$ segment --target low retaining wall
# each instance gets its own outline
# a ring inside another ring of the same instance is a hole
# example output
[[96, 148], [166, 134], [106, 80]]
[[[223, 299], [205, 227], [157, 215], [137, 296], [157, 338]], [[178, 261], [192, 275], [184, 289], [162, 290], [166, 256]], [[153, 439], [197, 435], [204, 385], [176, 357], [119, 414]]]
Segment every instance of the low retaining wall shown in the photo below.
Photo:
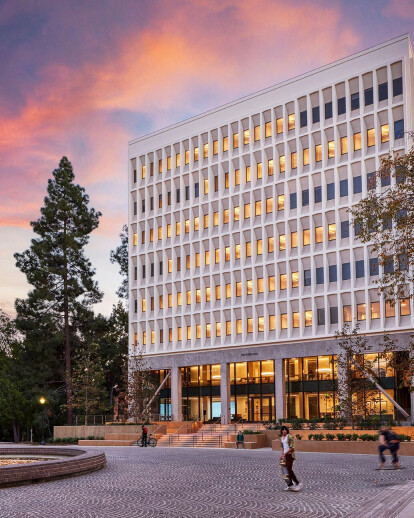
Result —
[[[58, 439], [72, 437], [78, 438], [91, 436], [98, 437], [103, 437], [109, 433], [134, 433], [138, 431], [141, 432], [141, 425], [136, 424], [134, 425], [108, 425], [86, 426], [82, 425], [78, 426], [54, 426], [54, 439]], [[152, 433], [159, 425], [157, 424], [147, 425], [149, 433]], [[168, 426], [164, 423], [165, 432]]]
[[[378, 448], [379, 442], [363, 441], [329, 441], [299, 440], [295, 440], [295, 451], [300, 452], [341, 453], [350, 454], [378, 454]], [[401, 442], [400, 447], [399, 454], [404, 456], [414, 456], [414, 442]], [[281, 451], [281, 446], [280, 439], [272, 440], [272, 450]]]
[[0, 487], [5, 487], [52, 480], [54, 479], [80, 475], [99, 470], [106, 465], [106, 458], [104, 453], [99, 451], [87, 451], [75, 448], [47, 447], [9, 447], [5, 448], [0, 448], [0, 455], [49, 455], [53, 456], [58, 455], [66, 458], [42, 461], [40, 458], [38, 463], [5, 466], [0, 468]]

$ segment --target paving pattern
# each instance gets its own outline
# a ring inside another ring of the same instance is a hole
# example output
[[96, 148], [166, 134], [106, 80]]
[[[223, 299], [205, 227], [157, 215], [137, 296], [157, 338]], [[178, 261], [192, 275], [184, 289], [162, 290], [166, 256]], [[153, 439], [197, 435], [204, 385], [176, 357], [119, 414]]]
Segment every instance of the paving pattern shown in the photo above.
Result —
[[298, 477], [304, 484], [303, 492], [296, 493], [283, 491], [285, 484], [281, 478], [278, 453], [269, 449], [257, 451], [220, 449], [108, 447], [104, 449], [107, 458], [107, 467], [98, 472], [78, 477], [21, 487], [0, 489], [0, 518], [133, 518], [137, 517], [160, 518], [197, 518], [201, 517], [234, 518], [273, 518], [279, 515], [285, 518], [347, 517], [355, 514], [360, 506], [393, 490], [392, 487], [414, 479], [414, 456], [402, 459], [406, 469], [398, 471], [373, 471], [378, 459], [371, 455], [350, 455], [299, 453], [294, 467]]

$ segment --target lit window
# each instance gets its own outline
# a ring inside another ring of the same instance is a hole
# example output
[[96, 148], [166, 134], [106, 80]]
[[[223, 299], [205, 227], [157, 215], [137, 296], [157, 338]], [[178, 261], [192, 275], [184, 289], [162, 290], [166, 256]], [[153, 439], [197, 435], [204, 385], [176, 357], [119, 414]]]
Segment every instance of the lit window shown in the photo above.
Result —
[[142, 179], [146, 178], [145, 177], [146, 172], [146, 168], [144, 164], [142, 167]]
[[231, 298], [231, 284], [229, 283], [230, 284], [226, 284], [226, 298]]
[[236, 322], [236, 330], [237, 334], [242, 334], [242, 319], [237, 319]]
[[239, 146], [239, 137], [238, 133], [234, 133], [236, 134], [233, 134], [233, 149], [237, 149]]
[[142, 335], [142, 339], [143, 345], [146, 345], [146, 332], [143, 332]]
[[296, 230], [295, 232], [291, 232], [291, 248], [296, 248], [298, 245], [298, 238]]
[[219, 224], [219, 212], [214, 212], [213, 217], [213, 226], [218, 226]]
[[180, 235], [180, 222], [176, 222], [176, 236]]
[[162, 240], [162, 227], [158, 227], [158, 240]]
[[259, 141], [260, 139], [260, 127], [259, 125], [254, 127], [254, 139], [255, 141]]
[[329, 141], [328, 144], [328, 158], [334, 158], [335, 156], [335, 142], [333, 141]]
[[389, 124], [386, 124], [381, 126], [381, 142], [384, 143], [389, 141]]
[[258, 332], [263, 332], [264, 330], [264, 317], [258, 317]]
[[274, 252], [274, 237], [272, 236], [270, 237], [268, 237], [268, 253], [270, 253]]
[[253, 318], [248, 318], [247, 321], [247, 331], [248, 333], [252, 333], [253, 331]]
[[288, 315], [285, 313], [280, 315], [281, 319], [281, 329], [287, 329], [288, 327]]
[[261, 179], [262, 177], [262, 163], [260, 162], [261, 163], [257, 163], [256, 168], [256, 175], [257, 179]]
[[199, 303], [201, 302], [201, 291], [200, 289], [196, 289], [196, 302]]
[[380, 318], [380, 302], [371, 302], [371, 320]]
[[214, 140], [213, 143], [213, 154], [216, 155], [218, 154], [218, 140]]
[[210, 287], [206, 287], [206, 302], [209, 302], [211, 299], [211, 292]]
[[231, 321], [226, 321], [226, 334], [227, 336], [231, 335]]
[[295, 114], [292, 114], [288, 115], [288, 129], [289, 131], [295, 129]]
[[297, 168], [297, 152], [292, 152], [291, 155], [291, 168], [293, 169]]
[[192, 256], [188, 255], [186, 257], [186, 268], [189, 269], [191, 268], [191, 257]]
[[171, 308], [172, 308], [172, 295], [170, 292], [168, 295], [168, 307]]
[[190, 220], [188, 219], [186, 220], [185, 221], [185, 233], [189, 233], [190, 225]]
[[153, 329], [151, 332], [151, 343], [154, 344], [155, 342], [155, 332]]
[[266, 201], [266, 213], [272, 213], [273, 211], [273, 198], [267, 198]]
[[134, 233], [133, 236], [133, 246], [137, 246], [137, 233]]
[[180, 153], [177, 153], [176, 156], [176, 166], [177, 168], [180, 167]]
[[150, 229], [150, 242], [153, 242], [153, 229]]
[[160, 295], [159, 298], [159, 308], [162, 309], [163, 309], [163, 295]]
[[177, 292], [177, 306], [181, 306], [181, 292]]
[[340, 139], [341, 151], [341, 155], [347, 154], [348, 152], [348, 141], [347, 137], [343, 137]]
[[229, 151], [228, 150], [228, 137], [226, 136], [227, 137], [223, 137], [223, 152]]
[[257, 255], [262, 255], [263, 251], [262, 239], [258, 239], [257, 242]]
[[353, 135], [354, 145], [354, 151], [361, 150], [361, 145], [362, 147], [361, 140], [361, 133], [356, 133]]
[[256, 201], [255, 204], [255, 215], [257, 216], [261, 215], [261, 201]]
[[247, 295], [252, 295], [253, 293], [253, 284], [252, 280], [247, 280]]
[[218, 192], [219, 190], [219, 180], [218, 176], [215, 176], [214, 179], [214, 188], [215, 192]]
[[299, 328], [300, 326], [300, 316], [299, 312], [294, 312], [292, 313], [293, 321], [293, 328]]
[[276, 130], [277, 134], [279, 134], [283, 132], [283, 118], [278, 118], [276, 121]]
[[169, 342], [172, 342], [173, 336], [173, 330], [171, 327], [169, 330]]
[[257, 293], [263, 293], [264, 291], [264, 279], [262, 278], [258, 278], [257, 281]]
[[195, 217], [194, 220], [194, 231], [198, 231], [199, 229], [199, 217]]
[[272, 134], [272, 129], [271, 122], [266, 122], [265, 125], [265, 138], [267, 138], [271, 136]]
[[249, 131], [247, 128], [246, 131], [245, 129], [243, 133], [244, 143], [245, 145], [249, 144], [249, 140], [250, 134], [249, 136]]
[[352, 307], [349, 305], [345, 306], [343, 306], [343, 318], [344, 322], [351, 322], [352, 320]]
[[268, 176], [272, 176], [274, 173], [274, 164], [273, 159], [269, 159], [268, 162]]
[[410, 299], [406, 298], [408, 299], [401, 299], [400, 302], [400, 315], [403, 316], [410, 315]]
[[186, 295], [187, 305], [191, 305], [191, 292], [189, 289], [186, 293]]
[[310, 244], [310, 230], [308, 229], [304, 229], [303, 232], [303, 245], [305, 246]]
[[334, 240], [336, 240], [336, 224], [329, 224], [328, 227], [328, 239], [329, 241]]
[[195, 255], [196, 259], [196, 267], [198, 268], [200, 265], [200, 253], [197, 252]]
[[312, 311], [310, 310], [306, 310], [305, 313], [305, 327], [308, 327], [312, 326]]
[[219, 285], [215, 287], [215, 296], [216, 300], [220, 300], [221, 298], [221, 289], [220, 285]]
[[366, 304], [364, 303], [362, 304], [358, 304], [357, 307], [357, 320], [359, 321], [366, 320]]
[[250, 182], [251, 180], [251, 168], [250, 166], [246, 166], [246, 182]]
[[239, 297], [242, 295], [242, 285], [241, 281], [237, 281], [239, 282], [236, 282], [236, 296]]
[[285, 290], [287, 287], [287, 274], [280, 274], [280, 290]]
[[322, 146], [323, 145], [319, 144], [315, 146], [315, 161], [318, 162], [322, 160]]
[[246, 257], [251, 257], [251, 242], [246, 242]]
[[316, 227], [315, 230], [315, 242], [317, 243], [319, 243], [323, 242], [323, 227]]
[[194, 160], [195, 162], [199, 160], [199, 149], [200, 148], [196, 147], [194, 149]]
[[250, 218], [251, 212], [250, 207], [250, 203], [246, 203], [244, 206], [244, 218], [246, 219]]
[[285, 234], [281, 234], [280, 236], [279, 234], [279, 250], [281, 251], [286, 249], [286, 238]]
[[204, 179], [204, 194], [208, 194], [209, 189], [208, 188], [209, 186], [208, 179]]
[[225, 249], [225, 260], [226, 262], [230, 261], [230, 246], [226, 246]]
[[241, 253], [241, 249], [240, 244], [236, 244], [235, 249], [235, 260], [240, 259]]
[[221, 335], [221, 322], [217, 322], [216, 325], [216, 337], [220, 337]]
[[206, 325], [206, 338], [210, 338], [211, 336], [211, 325], [212, 324], [208, 323]]
[[208, 143], [206, 144], [204, 144], [203, 149], [203, 154], [204, 158], [208, 158]]
[[367, 130], [367, 146], [370, 147], [374, 146], [375, 144], [375, 129], [373, 128]]
[[220, 251], [217, 247], [217, 249], [215, 249], [215, 264], [218, 264], [220, 261]]
[[196, 338], [199, 339], [201, 338], [201, 326], [202, 325], [198, 324], [196, 326]]
[[225, 224], [229, 223], [229, 209], [224, 209], [223, 214], [223, 223]]
[[305, 148], [304, 150], [303, 148], [303, 164], [304, 166], [309, 165], [310, 161], [309, 152], [309, 148]]
[[189, 150], [185, 150], [185, 165], [188, 165], [189, 163]]
[[284, 155], [280, 156], [279, 159], [280, 173], [286, 172], [285, 171], [286, 163], [286, 159]]
[[299, 287], [299, 272], [292, 272], [291, 275], [291, 282], [292, 288], [296, 288]]
[[167, 159], [167, 170], [170, 171], [171, 169], [171, 156], [168, 156]]
[[171, 224], [167, 224], [167, 238], [171, 237]]
[[268, 281], [268, 288], [269, 292], [271, 292], [275, 291], [275, 276], [269, 276]]
[[278, 195], [277, 200], [277, 207], [278, 211], [284, 210], [284, 195]]
[[161, 175], [163, 166], [162, 159], [160, 159], [158, 165], [158, 167], [159, 165], [158, 170]]
[[142, 312], [146, 312], [146, 298], [142, 298]]
[[276, 329], [276, 316], [274, 315], [269, 315], [269, 330], [272, 331]]
[[235, 171], [235, 186], [240, 185], [240, 171], [241, 170], [237, 169]]
[[210, 253], [209, 251], [205, 251], [205, 264], [206, 266], [210, 264]]

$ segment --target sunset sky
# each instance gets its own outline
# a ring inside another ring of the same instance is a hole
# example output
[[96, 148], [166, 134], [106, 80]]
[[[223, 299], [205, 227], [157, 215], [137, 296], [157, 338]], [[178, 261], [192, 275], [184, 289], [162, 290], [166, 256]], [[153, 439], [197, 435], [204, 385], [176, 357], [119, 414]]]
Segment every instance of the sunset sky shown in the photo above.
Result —
[[32, 235], [29, 222], [38, 218], [48, 180], [63, 154], [73, 163], [77, 182], [86, 188], [93, 206], [104, 213], [99, 229], [93, 233], [87, 252], [97, 270], [97, 279], [106, 296], [96, 309], [106, 314], [110, 312], [120, 280], [117, 267], [109, 263], [109, 251], [119, 243], [118, 235], [127, 218], [127, 145], [129, 140], [222, 104], [405, 33], [414, 40], [414, 0], [346, 0], [342, 1], [292, 0], [65, 0], [0, 0], [0, 308], [13, 315], [15, 298], [25, 296], [29, 288], [23, 275], [16, 269], [13, 253], [28, 248]]

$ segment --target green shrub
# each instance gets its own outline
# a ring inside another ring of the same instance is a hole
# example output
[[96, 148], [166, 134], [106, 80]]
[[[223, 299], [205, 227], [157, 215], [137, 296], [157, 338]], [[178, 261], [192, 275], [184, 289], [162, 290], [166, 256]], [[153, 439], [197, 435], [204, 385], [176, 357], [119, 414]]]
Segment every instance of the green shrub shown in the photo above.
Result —
[[411, 436], [403, 434], [398, 434], [399, 439], [403, 442], [407, 442], [411, 441]]
[[260, 434], [263, 432], [259, 431], [255, 431], [247, 429], [248, 430], [243, 430], [244, 434], [247, 435], [251, 435]]
[[351, 439], [349, 440], [356, 441], [357, 441], [359, 437], [360, 436], [356, 433], [352, 433], [354, 434], [351, 434]]
[[295, 437], [297, 440], [302, 440], [302, 435], [298, 434], [296, 434]]
[[310, 430], [314, 430], [319, 428], [318, 425], [318, 420], [314, 419], [312, 419], [309, 423], [309, 428]]
[[369, 434], [365, 433], [360, 435], [359, 438], [362, 441], [377, 441], [378, 439], [378, 435], [376, 434]]
[[91, 435], [92, 436], [87, 436], [87, 440], [94, 440], [95, 438], [95, 436]]
[[290, 421], [291, 429], [294, 430], [302, 430], [303, 428], [303, 420], [301, 419], [292, 418]]
[[326, 436], [326, 440], [331, 441], [333, 441], [335, 439], [335, 435], [330, 433], [327, 433]]
[[324, 438], [325, 437], [324, 434], [320, 433], [318, 434], [313, 434], [313, 440], [318, 441], [322, 441]]
[[337, 435], [336, 433], [337, 440], [340, 441], [345, 441], [346, 439], [346, 435], [342, 433], [338, 433]]

